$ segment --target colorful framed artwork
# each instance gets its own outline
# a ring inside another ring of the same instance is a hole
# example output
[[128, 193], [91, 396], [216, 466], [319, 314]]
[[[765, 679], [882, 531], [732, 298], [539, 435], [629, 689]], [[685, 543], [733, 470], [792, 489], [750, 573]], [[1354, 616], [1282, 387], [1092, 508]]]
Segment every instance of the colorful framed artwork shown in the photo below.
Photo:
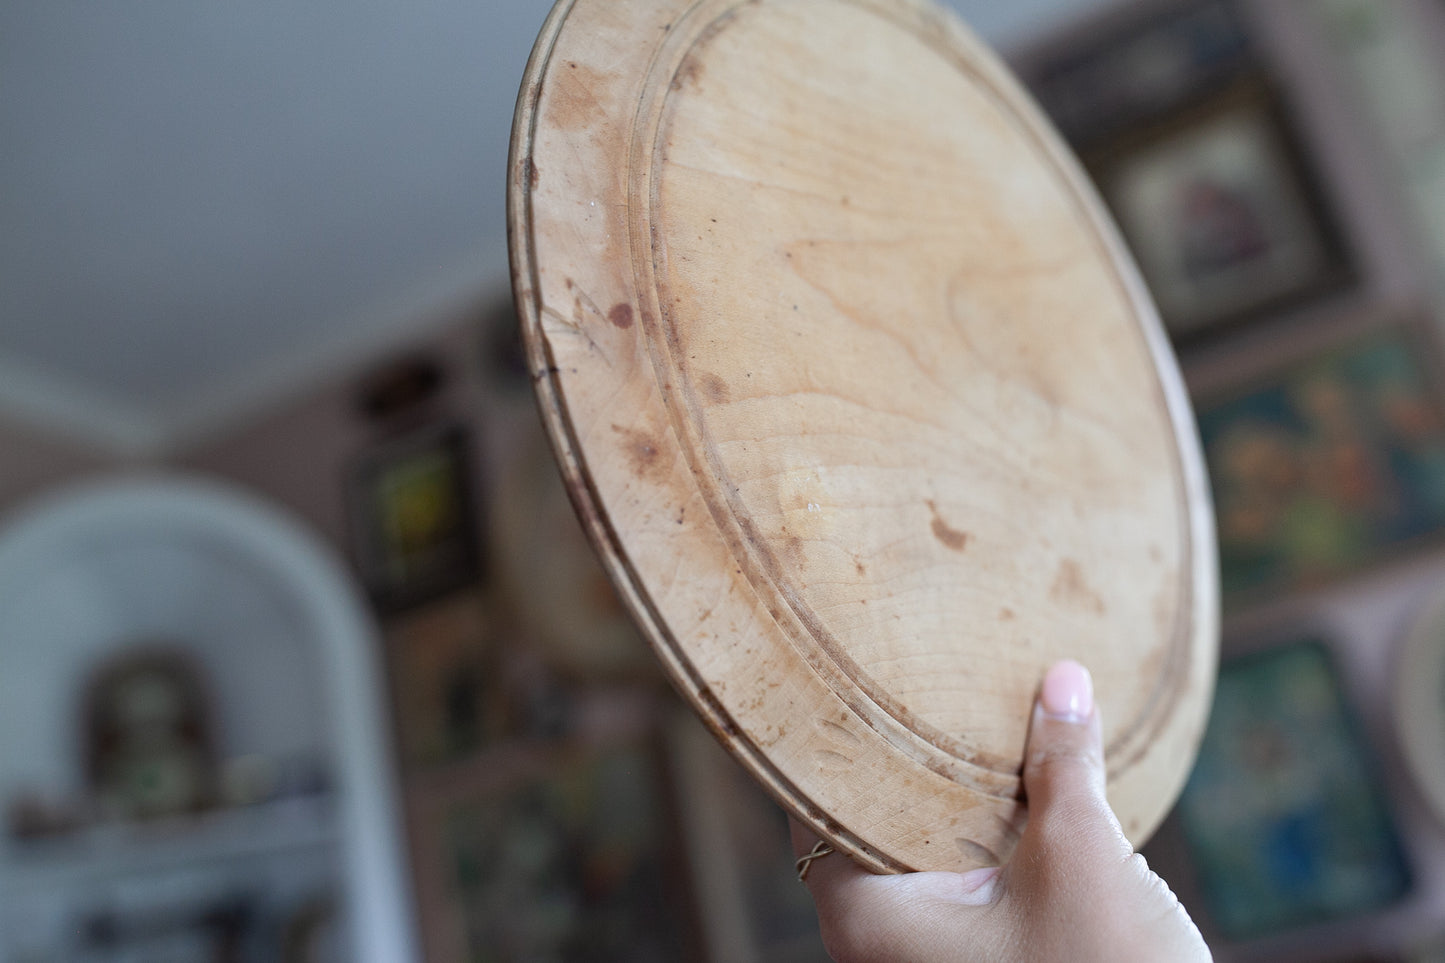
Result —
[[491, 768], [491, 785], [475, 793], [449, 793], [433, 801], [419, 820], [422, 869], [433, 877], [422, 886], [428, 958], [440, 961], [629, 960], [658, 963], [695, 957], [692, 918], [660, 753], [644, 744], [616, 744], [537, 755], [500, 776], [503, 764]]
[[661, 681], [660, 666], [650, 646], [643, 640], [579, 522], [540, 424], [533, 421], [526, 432], [519, 432], [505, 463], [498, 466], [491, 530], [497, 585], [515, 610], [522, 629], [549, 665], [575, 678], [591, 680]]
[[1310, 924], [1382, 910], [1399, 902], [1411, 888], [1411, 875], [1369, 751], [1348, 707], [1328, 650], [1319, 640], [1305, 639], [1227, 662], [1221, 669], [1211, 718], [1196, 766], [1181, 797], [1177, 812], [1209, 918], [1227, 940], [1244, 940]]
[[1410, 628], [1400, 647], [1396, 665], [1394, 704], [1396, 729], [1405, 763], [1416, 784], [1439, 820], [1445, 823], [1445, 592], [1437, 592]]
[[1150, 122], [1233, 82], [1240, 74], [1258, 70], [1257, 56], [1246, 30], [1229, 0], [1173, 0], [1167, 3], [1135, 3], [1119, 5], [1101, 17], [1047, 41], [1044, 48], [1028, 51], [1013, 59], [1029, 87], [1056, 126], [1076, 149], [1089, 149], [1125, 130]]
[[1231, 87], [1154, 124], [1132, 129], [1101, 150], [1085, 151], [1084, 158], [1144, 276], [1171, 337], [1181, 344], [1225, 325], [1338, 289], [1352, 280], [1353, 269], [1277, 97], [1262, 78], [1244, 78]]
[[403, 765], [408, 770], [446, 764], [476, 753], [502, 735], [507, 721], [496, 616], [478, 591], [463, 591], [426, 606], [393, 621], [386, 631], [390, 682], [393, 690], [398, 747]]
[[695, 717], [680, 714], [669, 729], [669, 747], [680, 799], [680, 806], [708, 959], [714, 963], [827, 963], [830, 959], [822, 943], [816, 910], [808, 891], [799, 885], [786, 814]]
[[482, 557], [474, 507], [473, 477], [465, 428], [454, 424], [438, 424], [418, 429], [388, 442], [368, 454], [355, 466], [348, 489], [356, 556], [364, 580], [377, 607], [388, 613], [423, 603], [480, 578]]
[[385, 634], [398, 747], [402, 765], [409, 775], [473, 764], [494, 747], [508, 743], [550, 744], [575, 737], [580, 726], [604, 730], [648, 712], [641, 691], [583, 685], [563, 677], [527, 644], [518, 644], [518, 629], [504, 614], [504, 602], [476, 589], [460, 591], [389, 620]]
[[1234, 392], [1196, 400], [1197, 417], [1213, 489], [1218, 527], [1222, 589], [1229, 608], [1325, 582], [1381, 561], [1440, 534], [1445, 527], [1445, 402], [1439, 389], [1434, 346], [1420, 324], [1386, 324], [1298, 355]]

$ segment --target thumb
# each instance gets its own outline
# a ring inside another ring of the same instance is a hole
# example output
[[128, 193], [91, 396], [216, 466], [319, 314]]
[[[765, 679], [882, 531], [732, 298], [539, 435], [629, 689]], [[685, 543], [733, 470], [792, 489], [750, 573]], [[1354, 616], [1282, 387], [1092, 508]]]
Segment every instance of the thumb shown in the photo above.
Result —
[[1106, 777], [1099, 712], [1095, 704], [1091, 676], [1079, 662], [1065, 661], [1055, 664], [1045, 675], [1034, 709], [1026, 748], [1023, 780], [1029, 813], [1028, 822], [1020, 842], [1020, 852], [1057, 866], [1072, 864], [1078, 867], [1096, 865], [1113, 857], [1128, 856], [1132, 851], [1105, 796]]
[[1012, 919], [1015, 936], [1028, 950], [1025, 959], [1096, 961], [1133, 960], [1210, 960], [1208, 949], [1174, 894], [1132, 850], [1105, 796], [1106, 779], [1100, 719], [1087, 669], [1073, 661], [1054, 665], [1045, 676], [1033, 711], [1023, 775], [1029, 817], [1012, 859], [1003, 871], [1001, 904]]

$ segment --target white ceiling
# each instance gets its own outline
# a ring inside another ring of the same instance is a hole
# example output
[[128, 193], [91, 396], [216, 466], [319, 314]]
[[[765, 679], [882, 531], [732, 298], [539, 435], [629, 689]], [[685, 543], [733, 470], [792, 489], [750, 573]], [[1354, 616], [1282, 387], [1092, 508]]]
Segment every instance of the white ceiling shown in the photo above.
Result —
[[[233, 419], [320, 374], [363, 356], [505, 283], [504, 170], [512, 107], [530, 45], [550, 5], [542, 0], [309, 0], [250, 0], [244, 3], [141, 0], [123, 4], [9, 0], [0, 14], [0, 410], [127, 454], [155, 454]], [[987, 39], [1005, 46], [1103, 4], [1106, 0], [950, 0]]]

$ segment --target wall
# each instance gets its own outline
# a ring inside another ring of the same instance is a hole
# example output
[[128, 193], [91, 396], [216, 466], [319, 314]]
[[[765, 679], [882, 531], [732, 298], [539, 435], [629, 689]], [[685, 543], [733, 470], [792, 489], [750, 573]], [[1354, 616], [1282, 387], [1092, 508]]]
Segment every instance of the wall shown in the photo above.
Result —
[[119, 467], [119, 461], [80, 444], [75, 444], [0, 416], [0, 512], [8, 511], [30, 498], [62, 484]]
[[[228, 479], [288, 508], [343, 555], [351, 546], [346, 496], [357, 461], [388, 436], [387, 427], [368, 424], [360, 409], [359, 382], [372, 363], [386, 359], [367, 359], [350, 370], [331, 371], [298, 393], [275, 400], [271, 408], [239, 426], [214, 434], [173, 459], [176, 467]], [[449, 317], [424, 319], [417, 336], [394, 347], [388, 357], [425, 356], [442, 362], [444, 380], [438, 396], [428, 404], [437, 417], [461, 419], [475, 434], [472, 468], [483, 484], [500, 441], [489, 430], [489, 408], [482, 372], [484, 346], [478, 318], [488, 317], [505, 295], [490, 292]]]

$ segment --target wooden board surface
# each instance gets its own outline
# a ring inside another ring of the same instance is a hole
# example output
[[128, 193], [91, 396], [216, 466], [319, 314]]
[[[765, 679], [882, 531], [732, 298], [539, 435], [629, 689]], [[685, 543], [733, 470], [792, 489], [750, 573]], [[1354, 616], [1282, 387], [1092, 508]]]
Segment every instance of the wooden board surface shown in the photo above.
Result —
[[917, 0], [563, 0], [545, 25], [520, 96], [508, 187], [515, 290], [541, 405], [575, 505], [619, 589], [678, 686], [726, 744], [787, 808], [874, 870], [963, 869], [1006, 860], [1026, 816], [1018, 776], [1033, 695], [1046, 666], [1068, 655], [1092, 668], [1105, 724], [1111, 800], [1132, 840], [1147, 837], [1172, 803], [1191, 765], [1207, 712], [1216, 657], [1217, 594], [1212, 517], [1186, 395], [1139, 280], [1075, 164], [1001, 65], [955, 19]]

